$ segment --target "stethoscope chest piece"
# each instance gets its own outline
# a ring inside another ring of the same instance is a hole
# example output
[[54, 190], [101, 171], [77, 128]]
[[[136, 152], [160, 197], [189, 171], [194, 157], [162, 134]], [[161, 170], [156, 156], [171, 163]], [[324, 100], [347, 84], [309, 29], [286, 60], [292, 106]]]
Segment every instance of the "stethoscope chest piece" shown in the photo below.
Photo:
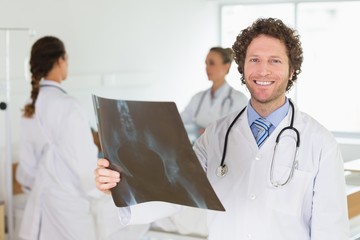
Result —
[[223, 177], [227, 174], [228, 170], [228, 167], [225, 165], [221, 165], [217, 167], [216, 171], [216, 175], [219, 177]]

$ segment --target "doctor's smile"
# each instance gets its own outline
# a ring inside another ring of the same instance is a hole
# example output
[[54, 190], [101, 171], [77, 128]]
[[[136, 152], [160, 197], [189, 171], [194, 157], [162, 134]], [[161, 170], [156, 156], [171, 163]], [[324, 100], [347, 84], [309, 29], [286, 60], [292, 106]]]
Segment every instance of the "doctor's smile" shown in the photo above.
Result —
[[274, 83], [273, 81], [269, 81], [263, 82], [265, 81], [260, 81], [254, 80], [254, 82], [258, 85], [266, 86], [270, 85]]

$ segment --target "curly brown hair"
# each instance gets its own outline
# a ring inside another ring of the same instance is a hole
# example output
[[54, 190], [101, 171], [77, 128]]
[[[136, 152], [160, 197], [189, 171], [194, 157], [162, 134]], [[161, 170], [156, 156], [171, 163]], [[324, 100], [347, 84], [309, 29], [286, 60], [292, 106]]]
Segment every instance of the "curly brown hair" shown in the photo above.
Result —
[[258, 18], [252, 25], [245, 29], [241, 31], [237, 37], [235, 42], [232, 48], [235, 54], [234, 59], [238, 66], [238, 70], [241, 75], [241, 80], [243, 84], [245, 84], [244, 73], [244, 64], [247, 51], [248, 47], [254, 38], [258, 37], [260, 35], [266, 35], [278, 39], [285, 44], [289, 61], [289, 66], [290, 70], [294, 72], [291, 78], [288, 82], [287, 86], [286, 91], [290, 90], [294, 83], [297, 79], [297, 75], [301, 73], [301, 65], [303, 61], [303, 51], [301, 45], [300, 38], [295, 29], [290, 28], [283, 23], [280, 19], [270, 18]]
[[35, 112], [35, 103], [39, 92], [41, 79], [46, 76], [53, 67], [56, 62], [60, 57], [65, 58], [66, 51], [63, 42], [59, 39], [55, 37], [51, 36], [45, 36], [36, 41], [33, 45], [31, 51], [30, 63], [31, 79], [31, 83], [32, 87], [31, 92], [31, 103], [25, 105], [23, 112], [23, 116], [27, 118], [31, 118]]

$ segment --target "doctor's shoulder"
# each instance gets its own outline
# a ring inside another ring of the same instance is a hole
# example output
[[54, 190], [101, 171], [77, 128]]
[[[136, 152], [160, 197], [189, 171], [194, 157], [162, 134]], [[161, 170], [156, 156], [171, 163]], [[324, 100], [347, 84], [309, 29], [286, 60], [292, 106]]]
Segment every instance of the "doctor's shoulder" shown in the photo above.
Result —
[[84, 109], [80, 102], [74, 97], [67, 95], [60, 97], [53, 100], [52, 105], [52, 110], [57, 113], [53, 113], [56, 114], [61, 118], [68, 118], [66, 117], [77, 115], [77, 116], [86, 120], [86, 114]]
[[333, 134], [321, 123], [313, 117], [306, 113], [302, 112], [299, 111], [300, 122], [294, 124], [299, 124], [301, 125], [297, 125], [300, 132], [300, 135], [304, 134], [305, 136], [304, 142], [305, 141], [307, 141], [319, 147], [329, 147], [334, 148], [332, 147], [337, 147], [338, 144]]
[[63, 99], [64, 104], [66, 104], [70, 106], [72, 106], [78, 109], [83, 109], [83, 107], [80, 101], [76, 98], [72, 96], [68, 95], [66, 95]]

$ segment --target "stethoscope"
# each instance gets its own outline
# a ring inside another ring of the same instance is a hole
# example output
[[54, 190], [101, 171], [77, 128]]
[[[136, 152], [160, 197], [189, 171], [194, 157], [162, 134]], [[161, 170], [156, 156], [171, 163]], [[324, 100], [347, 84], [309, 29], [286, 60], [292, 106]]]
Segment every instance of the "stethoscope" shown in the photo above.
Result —
[[[276, 142], [271, 162], [270, 171], [270, 181], [273, 187], [280, 187], [286, 185], [292, 179], [294, 172], [294, 171], [297, 166], [297, 161], [296, 159], [300, 142], [300, 135], [298, 131], [294, 126], [293, 128], [294, 118], [294, 107], [293, 103], [289, 100], [290, 105], [292, 109], [291, 117], [291, 121], [289, 126], [282, 129], [279, 133], [276, 138]], [[287, 178], [285, 181], [281, 182], [274, 180], [274, 174], [273, 176], [275, 162], [275, 158], [277, 146], [280, 140], [281, 136], [286, 130], [290, 130], [295, 132], [296, 134], [296, 148], [294, 158], [293, 160], [291, 169]], [[225, 159], [227, 147], [228, 137], [229, 134], [231, 129], [238, 119], [242, 114], [245, 111], [246, 107], [241, 110], [241, 111], [235, 118], [231, 123], [228, 128], [225, 136], [224, 147], [221, 163], [217, 168], [216, 171], [216, 175], [219, 177], [223, 177], [227, 174], [228, 170], [228, 168], [226, 164], [225, 163]]]
[[63, 93], [67, 94], [66, 91], [59, 87], [54, 85], [44, 84], [43, 84], [39, 86], [41, 87], [39, 88], [47, 87], [51, 87], [56, 88], [63, 92]]
[[[233, 105], [233, 99], [231, 95], [232, 95], [232, 90], [233, 90], [230, 86], [228, 93], [226, 97], [224, 97], [221, 103], [221, 114], [223, 113], [226, 102], [229, 102], [229, 110]], [[206, 90], [202, 95], [196, 110], [194, 116], [194, 118], [196, 118], [200, 110], [202, 105], [207, 92]], [[212, 90], [207, 90], [210, 91]]]

